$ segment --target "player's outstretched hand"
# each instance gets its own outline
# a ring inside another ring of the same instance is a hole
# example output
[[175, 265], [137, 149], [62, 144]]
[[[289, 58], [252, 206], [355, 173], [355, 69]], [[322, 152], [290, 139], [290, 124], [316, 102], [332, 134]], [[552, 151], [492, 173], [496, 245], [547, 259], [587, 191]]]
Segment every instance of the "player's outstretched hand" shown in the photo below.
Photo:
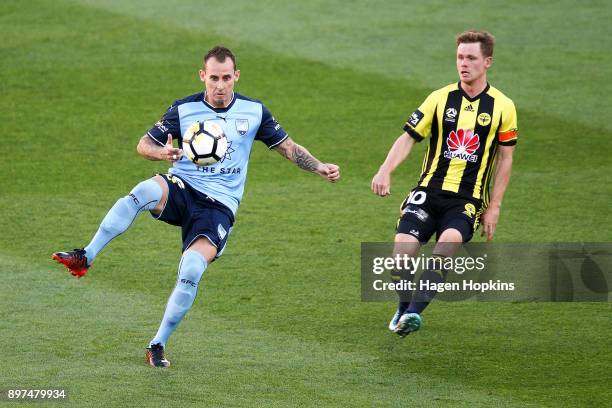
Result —
[[379, 171], [373, 178], [371, 184], [371, 188], [373, 192], [379, 196], [383, 197], [391, 194], [390, 189], [391, 179], [390, 174], [383, 172]]
[[325, 178], [330, 182], [334, 183], [339, 180], [340, 176], [340, 170], [338, 165], [327, 163], [321, 163], [318, 167], [315, 172], [324, 178]]
[[486, 235], [487, 241], [492, 241], [500, 215], [500, 211], [499, 207], [493, 207], [493, 206], [486, 209], [481, 218], [481, 222], [483, 226], [481, 236]]
[[162, 151], [162, 159], [173, 163], [179, 160], [183, 153], [182, 149], [176, 148], [173, 147], [173, 139], [171, 134], [168, 134], [167, 142]]

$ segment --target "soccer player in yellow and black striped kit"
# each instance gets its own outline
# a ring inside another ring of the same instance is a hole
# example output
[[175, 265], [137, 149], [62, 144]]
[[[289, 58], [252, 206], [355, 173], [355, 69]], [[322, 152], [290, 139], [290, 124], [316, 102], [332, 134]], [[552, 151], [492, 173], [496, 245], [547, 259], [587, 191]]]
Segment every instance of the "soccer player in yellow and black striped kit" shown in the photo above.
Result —
[[[432, 92], [405, 123], [404, 132], [395, 142], [372, 182], [372, 192], [383, 197], [390, 194], [391, 173], [409, 154], [414, 144], [429, 138], [429, 145], [423, 161], [421, 177], [402, 205], [395, 238], [396, 252], [413, 256], [436, 232], [437, 242], [433, 255], [441, 257], [451, 256], [461, 243], [469, 241], [481, 222], [488, 240], [492, 239], [499, 219], [501, 203], [510, 178], [513, 153], [518, 136], [516, 111], [513, 102], [500, 91], [489, 85], [486, 75], [493, 61], [494, 38], [489, 32], [470, 30], [456, 36], [457, 47], [456, 60], [459, 81]], [[400, 292], [400, 304], [389, 325], [389, 329], [403, 336], [419, 329], [421, 325], [421, 313], [435, 295], [435, 291], [419, 291], [418, 286], [411, 300]], [[444, 282], [447, 271], [431, 269], [423, 272], [421, 279], [433, 283]], [[395, 280], [410, 278], [405, 271], [394, 273]], [[493, 179], [493, 192], [489, 195], [489, 183]]]

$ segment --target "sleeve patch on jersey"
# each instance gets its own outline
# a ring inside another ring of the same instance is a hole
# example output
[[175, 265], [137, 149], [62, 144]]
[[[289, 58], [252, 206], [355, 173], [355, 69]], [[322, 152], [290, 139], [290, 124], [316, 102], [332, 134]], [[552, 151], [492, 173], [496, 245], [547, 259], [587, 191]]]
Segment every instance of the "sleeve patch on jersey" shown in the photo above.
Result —
[[423, 119], [424, 115], [421, 111], [417, 109], [412, 114], [406, 123], [407, 124], [413, 127], [416, 127], [420, 122]]
[[498, 136], [498, 140], [501, 142], [507, 142], [517, 138], [518, 136], [518, 130], [516, 129], [511, 129], [511, 130], [504, 132], [500, 132]]
[[162, 119], [155, 123], [154, 125], [160, 132], [164, 133], [168, 132], [168, 123]]

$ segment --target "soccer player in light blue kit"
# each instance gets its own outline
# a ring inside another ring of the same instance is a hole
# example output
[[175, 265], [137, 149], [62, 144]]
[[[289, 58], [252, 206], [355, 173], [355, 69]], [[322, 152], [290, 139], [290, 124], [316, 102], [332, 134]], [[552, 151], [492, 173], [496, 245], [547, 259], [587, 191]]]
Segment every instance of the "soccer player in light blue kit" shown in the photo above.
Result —
[[[153, 367], [166, 367], [170, 365], [164, 354], [166, 342], [195, 300], [198, 284], [208, 265], [221, 255], [228, 239], [243, 192], [252, 145], [255, 140], [260, 140], [304, 170], [318, 174], [330, 182], [336, 182], [340, 176], [338, 165], [322, 163], [290, 138], [262, 103], [235, 93], [234, 86], [240, 76], [233, 53], [227, 48], [216, 46], [205, 55], [203, 67], [198, 74], [206, 90], [174, 102], [160, 120], [141, 139], [137, 148], [139, 154], [148, 160], [166, 160], [173, 164], [168, 174], [158, 175], [135, 186], [128, 195], [118, 200], [106, 215], [91, 242], [85, 248], [53, 253], [53, 258], [67, 267], [71, 273], [79, 278], [85, 274], [100, 251], [114, 238], [124, 232], [141, 212], [148, 210], [155, 218], [182, 228], [183, 252], [179, 266], [176, 285], [170, 297], [159, 329], [146, 350], [146, 361]], [[227, 154], [218, 162], [209, 166], [198, 166], [184, 156], [181, 147], [182, 135], [194, 121], [215, 121], [223, 127], [228, 141]], [[173, 138], [178, 139], [178, 148], [173, 145]]]

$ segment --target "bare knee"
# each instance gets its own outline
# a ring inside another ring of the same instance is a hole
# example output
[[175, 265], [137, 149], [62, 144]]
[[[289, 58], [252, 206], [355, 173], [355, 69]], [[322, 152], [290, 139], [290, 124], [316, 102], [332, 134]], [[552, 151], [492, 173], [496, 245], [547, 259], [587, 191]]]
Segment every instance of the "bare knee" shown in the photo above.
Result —
[[456, 229], [452, 228], [448, 228], [442, 232], [439, 238], [435, 248], [434, 253], [444, 256], [452, 256], [463, 242], [463, 237], [461, 233]]
[[160, 186], [162, 190], [162, 196], [156, 206], [151, 212], [153, 215], [158, 216], [162, 212], [165, 207], [168, 197], [169, 191], [167, 183], [165, 179], [159, 175], [155, 175], [152, 179], [157, 182]]
[[187, 249], [197, 252], [205, 258], [209, 264], [214, 260], [217, 253], [217, 249], [206, 237], [200, 236], [192, 243], [190, 245]]
[[418, 252], [420, 248], [420, 244], [419, 240], [415, 237], [409, 234], [397, 233], [395, 236], [394, 255], [400, 254], [403, 255], [405, 254], [410, 256], [414, 256]]
[[438, 240], [438, 242], [449, 243], [462, 243], [463, 239], [462, 235], [457, 229], [453, 228], [449, 228], [445, 230], [444, 230], [440, 236]]

